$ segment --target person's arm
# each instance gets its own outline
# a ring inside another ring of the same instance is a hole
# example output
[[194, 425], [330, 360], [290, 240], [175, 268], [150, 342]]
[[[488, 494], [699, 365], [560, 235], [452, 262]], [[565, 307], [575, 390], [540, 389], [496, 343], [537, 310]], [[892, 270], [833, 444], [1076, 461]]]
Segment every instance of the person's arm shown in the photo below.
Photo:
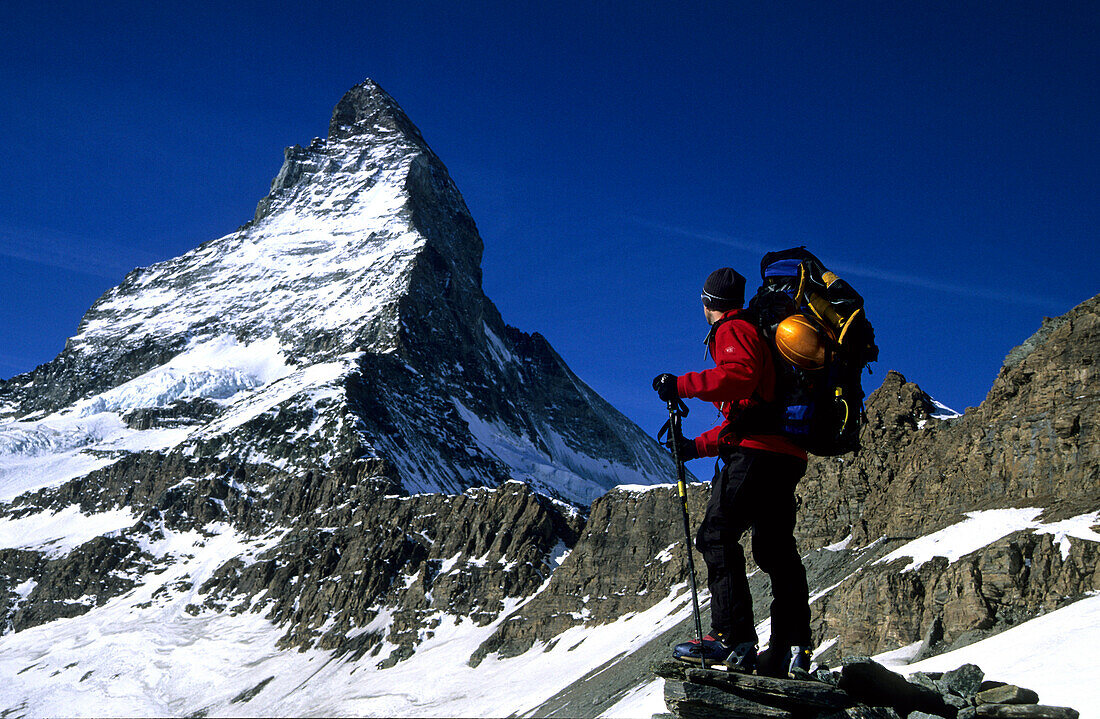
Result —
[[718, 455], [718, 437], [721, 431], [728, 423], [723, 421], [723, 423], [707, 431], [695, 438], [695, 446], [698, 457], [714, 457]]
[[697, 372], [690, 372], [677, 378], [676, 387], [678, 395], [683, 398], [694, 398], [717, 403], [732, 403], [751, 398], [757, 387], [764, 368], [763, 354], [767, 349], [753, 326], [744, 321], [734, 320], [726, 323], [718, 329], [715, 339], [715, 351], [716, 367]]

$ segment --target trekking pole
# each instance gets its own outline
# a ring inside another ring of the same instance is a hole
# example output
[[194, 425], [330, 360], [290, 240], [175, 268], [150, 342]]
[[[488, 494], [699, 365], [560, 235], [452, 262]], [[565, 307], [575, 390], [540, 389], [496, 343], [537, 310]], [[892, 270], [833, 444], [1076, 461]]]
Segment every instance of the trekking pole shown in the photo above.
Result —
[[702, 622], [698, 597], [697, 580], [692, 548], [689, 514], [687, 504], [686, 475], [685, 463], [679, 457], [679, 442], [682, 437], [681, 420], [689, 411], [683, 401], [678, 398], [668, 401], [669, 420], [658, 435], [658, 439], [667, 432], [673, 458], [677, 468], [677, 490], [680, 498], [691, 589], [693, 613], [697, 637], [700, 648], [700, 657], [703, 669], [707, 669], [703, 640]]

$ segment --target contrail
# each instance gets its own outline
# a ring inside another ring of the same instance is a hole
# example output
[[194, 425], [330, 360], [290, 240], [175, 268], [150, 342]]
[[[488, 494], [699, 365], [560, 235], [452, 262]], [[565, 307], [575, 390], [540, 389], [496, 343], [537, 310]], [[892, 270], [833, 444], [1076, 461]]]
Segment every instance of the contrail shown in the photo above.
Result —
[[[1063, 300], [1051, 297], [1008, 291], [1001, 289], [947, 282], [933, 278], [860, 264], [830, 261], [828, 267], [839, 275], [861, 277], [889, 283], [971, 298], [1019, 305], [1034, 306], [1050, 310], [1066, 304]], [[693, 239], [719, 244], [760, 255], [776, 249], [774, 245], [770, 246], [757, 242], [715, 233], [708, 233], [656, 223], [632, 216], [631, 221], [643, 226]]]
[[120, 282], [121, 278], [137, 265], [130, 262], [152, 264], [155, 260], [150, 254], [121, 244], [68, 236], [48, 230], [2, 228], [0, 232], [0, 256], [31, 262], [54, 268]]
[[775, 249], [756, 242], [714, 233], [706, 233], [663, 224], [632, 216], [627, 218], [634, 223], [652, 229], [678, 235], [692, 239], [701, 240], [725, 245], [759, 255]]

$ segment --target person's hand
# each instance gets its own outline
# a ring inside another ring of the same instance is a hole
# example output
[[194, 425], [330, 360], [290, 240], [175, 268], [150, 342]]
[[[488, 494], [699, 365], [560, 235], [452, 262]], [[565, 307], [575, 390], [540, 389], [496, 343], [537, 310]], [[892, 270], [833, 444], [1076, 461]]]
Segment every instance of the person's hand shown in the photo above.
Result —
[[657, 376], [653, 382], [653, 387], [662, 401], [668, 402], [672, 402], [678, 399], [677, 384], [677, 376], [669, 373], [664, 373]]
[[699, 458], [699, 454], [694, 440], [681, 436], [674, 439], [669, 439], [665, 441], [665, 445], [672, 453], [674, 441], [676, 446], [676, 455], [680, 462], [685, 462], [690, 460]]

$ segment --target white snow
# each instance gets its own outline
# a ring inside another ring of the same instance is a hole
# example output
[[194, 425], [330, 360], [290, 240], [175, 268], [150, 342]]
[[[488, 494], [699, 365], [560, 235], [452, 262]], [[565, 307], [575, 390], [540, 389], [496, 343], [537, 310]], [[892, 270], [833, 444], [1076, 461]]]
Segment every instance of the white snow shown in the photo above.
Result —
[[57, 512], [44, 512], [17, 519], [0, 517], [0, 548], [32, 549], [45, 552], [48, 558], [62, 556], [81, 544], [101, 535], [109, 534], [133, 525], [138, 519], [129, 508], [119, 509], [89, 515], [81, 512], [78, 505], [73, 505]]
[[231, 431], [304, 391], [313, 390], [316, 399], [325, 396], [333, 396], [338, 393], [337, 382], [354, 368], [355, 354], [350, 354], [337, 361], [316, 364], [303, 367], [275, 380], [261, 389], [241, 396], [223, 414], [195, 434], [200, 437], [209, 437]]
[[[77, 350], [139, 337], [206, 336], [210, 327], [276, 332], [283, 338], [301, 338], [322, 329], [346, 341], [362, 335], [364, 328], [384, 321], [385, 310], [404, 293], [415, 258], [427, 239], [412, 227], [405, 184], [411, 164], [421, 151], [396, 136], [367, 146], [354, 140], [329, 143], [330, 155], [323, 161], [334, 165], [281, 195], [267, 216], [247, 228], [205, 244], [179, 257], [139, 270], [140, 275], [103, 296], [70, 344]], [[378, 334], [379, 352], [394, 339], [392, 331], [388, 337]]]
[[932, 398], [932, 402], [936, 409], [930, 416], [935, 419], [942, 420], [948, 420], [957, 418], [963, 416], [962, 414], [951, 408]]
[[615, 491], [634, 492], [644, 492], [651, 491], [655, 489], [665, 489], [676, 486], [667, 482], [665, 483], [658, 483], [646, 485], [636, 484], [621, 484], [614, 487]]
[[275, 337], [241, 345], [233, 336], [223, 336], [194, 344], [168, 362], [124, 384], [77, 404], [74, 409], [82, 416], [141, 407], [165, 406], [177, 400], [204, 398], [226, 400], [239, 393], [260, 387], [290, 374], [281, 346]]
[[904, 666], [914, 658], [919, 652], [924, 642], [918, 641], [894, 650], [875, 655], [873, 659], [884, 666], [897, 670]]
[[848, 548], [853, 538], [853, 534], [849, 534], [842, 540], [834, 544], [828, 545], [822, 548], [826, 551], [838, 552]]
[[[196, 589], [219, 563], [240, 549], [244, 539], [228, 532], [203, 542], [181, 534], [169, 542], [180, 551], [179, 560], [151, 582], [80, 617], [59, 620], [0, 638], [0, 675], [11, 678], [0, 686], [0, 709], [35, 715], [97, 716], [182, 715], [205, 709], [213, 716], [501, 716], [527, 713], [565, 686], [610, 659], [633, 650], [690, 614], [681, 584], [653, 608], [603, 626], [575, 627], [561, 634], [552, 645], [538, 644], [519, 657], [504, 660], [490, 654], [476, 669], [465, 664], [471, 653], [496, 629], [497, 622], [482, 628], [465, 619], [441, 615], [433, 636], [418, 647], [415, 656], [384, 671], [374, 666], [386, 653], [354, 662], [318, 650], [281, 652], [273, 645], [282, 632], [253, 611], [235, 615], [203, 611], [194, 617], [183, 608], [200, 600]], [[618, 707], [661, 707], [654, 685], [633, 694]], [[247, 703], [230, 700], [271, 677], [270, 681]], [[170, 589], [154, 598], [152, 593], [162, 586]], [[510, 611], [524, 602], [511, 601]]]
[[664, 680], [659, 678], [629, 692], [617, 703], [599, 715], [603, 719], [638, 719], [651, 716], [655, 714], [668, 712], [664, 699]]
[[469, 428], [471, 435], [485, 453], [498, 459], [511, 470], [513, 479], [524, 481], [537, 491], [584, 505], [588, 505], [611, 488], [621, 484], [648, 485], [664, 479], [617, 463], [584, 455], [572, 449], [561, 436], [547, 426], [540, 427], [539, 437], [549, 449], [549, 453], [539, 450], [528, 436], [518, 436], [501, 424], [484, 420], [457, 400], [453, 399], [454, 405]]
[[667, 563], [673, 560], [673, 552], [681, 543], [673, 543], [655, 555], [652, 562]]
[[[324, 364], [295, 370], [287, 365], [281, 348], [275, 337], [244, 344], [229, 336], [195, 343], [168, 362], [110, 390], [77, 402], [72, 406], [36, 420], [0, 422], [0, 501], [8, 501], [23, 493], [58, 485], [114, 463], [125, 452], [168, 449], [182, 443], [191, 433], [193, 428], [134, 430], [126, 426], [119, 413], [130, 409], [168, 405], [174, 401], [202, 397], [236, 404], [217, 422], [218, 429], [206, 428], [206, 434], [231, 429], [251, 416], [246, 408], [262, 411], [311, 383], [328, 382], [341, 371]], [[280, 385], [273, 398], [261, 390], [272, 384]]]
[[1100, 534], [1093, 530], [1092, 527], [1100, 524], [1100, 511], [1057, 522], [1041, 525], [1034, 530], [1038, 533], [1054, 535], [1054, 541], [1059, 545], [1063, 561], [1068, 559], [1071, 547], [1070, 537], [1091, 541], [1100, 542]]
[[182, 441], [188, 433], [187, 429], [155, 429], [139, 432], [128, 428], [116, 413], [105, 412], [83, 416], [69, 412], [55, 414], [39, 420], [0, 422], [0, 502], [6, 502], [23, 493], [56, 486], [111, 464], [124, 452], [173, 447]]
[[1096, 676], [1096, 648], [1100, 643], [1100, 596], [1094, 595], [1032, 620], [982, 641], [958, 650], [895, 669], [907, 674], [916, 671], [947, 671], [970, 662], [982, 668], [988, 678], [1015, 684], [1032, 689], [1038, 693], [1042, 704], [1072, 707], [1080, 712], [1081, 719], [1100, 719], [1100, 686], [1092, 678]]
[[1070, 538], [1092, 541], [1100, 541], [1100, 535], [1090, 528], [1100, 520], [1100, 513], [1092, 513], [1045, 525], [1037, 519], [1044, 511], [1039, 508], [1019, 508], [978, 511], [966, 513], [967, 519], [937, 532], [911, 541], [882, 558], [876, 563], [888, 563], [900, 558], [910, 558], [911, 562], [900, 571], [913, 571], [934, 557], [941, 556], [953, 562], [998, 540], [1016, 532], [1025, 530], [1053, 534], [1061, 549], [1063, 558], [1068, 557], [1071, 545]]

